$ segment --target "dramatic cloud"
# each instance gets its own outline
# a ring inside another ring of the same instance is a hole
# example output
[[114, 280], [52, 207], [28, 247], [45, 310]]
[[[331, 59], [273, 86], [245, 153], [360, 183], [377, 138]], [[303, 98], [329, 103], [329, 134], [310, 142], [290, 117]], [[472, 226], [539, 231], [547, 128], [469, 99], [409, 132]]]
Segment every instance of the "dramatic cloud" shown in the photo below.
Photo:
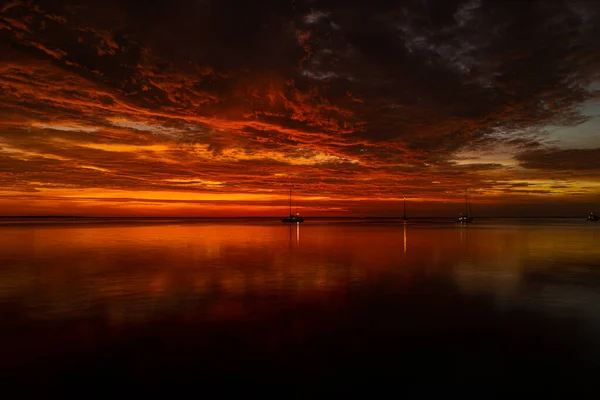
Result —
[[428, 209], [454, 213], [452, 201], [461, 201], [461, 192], [468, 186], [480, 205], [539, 201], [545, 205], [598, 201], [600, 186], [596, 124], [600, 111], [600, 3], [585, 1], [420, 0], [355, 2], [331, 0], [278, 1], [188, 0], [175, 1], [157, 0], [143, 6], [134, 1], [12, 0], [0, 6], [0, 203], [9, 214], [188, 215], [276, 215], [284, 212], [286, 191], [292, 185], [307, 214], [391, 214], [400, 208], [398, 200], [406, 196]]
[[595, 172], [596, 174], [600, 173], [600, 148], [594, 149], [568, 149], [564, 150], [558, 149], [553, 149], [524, 152], [516, 157], [523, 167], [542, 170], [561, 171], [573, 172], [578, 171], [586, 171]]

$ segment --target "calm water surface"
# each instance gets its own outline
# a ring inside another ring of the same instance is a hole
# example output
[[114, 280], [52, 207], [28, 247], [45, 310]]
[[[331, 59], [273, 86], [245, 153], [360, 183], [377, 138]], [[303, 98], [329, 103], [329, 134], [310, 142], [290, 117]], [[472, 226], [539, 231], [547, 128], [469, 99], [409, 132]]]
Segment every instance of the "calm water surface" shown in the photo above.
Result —
[[0, 380], [20, 386], [24, 393], [72, 395], [174, 390], [196, 393], [238, 393], [310, 398], [341, 395], [350, 396], [465, 393], [474, 395], [535, 393], [596, 396], [600, 359], [600, 225], [577, 220], [481, 220], [467, 227], [433, 221], [401, 223], [386, 221], [308, 221], [301, 225], [285, 225], [275, 221], [160, 221], [44, 220], [2, 221], [0, 231]]

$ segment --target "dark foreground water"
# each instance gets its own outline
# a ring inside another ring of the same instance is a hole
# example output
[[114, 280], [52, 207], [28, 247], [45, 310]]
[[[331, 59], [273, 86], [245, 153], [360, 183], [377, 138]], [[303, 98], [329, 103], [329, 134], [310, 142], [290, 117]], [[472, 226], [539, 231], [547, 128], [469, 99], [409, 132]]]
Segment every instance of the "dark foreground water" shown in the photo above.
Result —
[[286, 225], [273, 221], [142, 221], [26, 221], [0, 224], [0, 382], [3, 389], [18, 387], [22, 396], [32, 394], [84, 398], [117, 395], [161, 394], [194, 396], [265, 395], [281, 398], [354, 397], [415, 397], [428, 394], [485, 396], [539, 394], [598, 398], [600, 388], [600, 225], [576, 220], [481, 220], [467, 227], [435, 222], [345, 221], [309, 221], [301, 225]]

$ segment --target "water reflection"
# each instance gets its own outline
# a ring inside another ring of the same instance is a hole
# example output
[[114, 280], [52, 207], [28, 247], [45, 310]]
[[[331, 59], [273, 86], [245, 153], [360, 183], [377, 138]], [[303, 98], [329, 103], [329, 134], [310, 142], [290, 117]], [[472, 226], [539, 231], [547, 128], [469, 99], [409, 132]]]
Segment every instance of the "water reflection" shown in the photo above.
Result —
[[297, 223], [293, 224], [289, 224], [289, 248], [292, 249], [292, 244], [295, 240], [295, 247], [299, 247], [300, 239], [300, 223]]
[[[214, 296], [249, 296], [255, 293], [300, 294], [290, 288], [296, 288], [306, 295], [315, 290], [334, 290], [345, 287], [351, 281], [369, 285], [368, 279], [400, 267], [412, 275], [426, 269], [435, 275], [451, 278], [465, 290], [499, 293], [516, 292], [527, 276], [552, 277], [558, 282], [579, 279], [590, 284], [597, 279], [598, 270], [592, 267], [600, 258], [600, 252], [590, 231], [571, 228], [559, 230], [534, 228], [478, 229], [474, 227], [438, 228], [411, 226], [411, 254], [407, 254], [409, 226], [361, 226], [305, 225], [304, 246], [300, 246], [300, 225], [294, 226], [244, 226], [226, 225], [77, 228], [6, 228], [0, 247], [0, 302], [19, 302], [30, 317], [47, 317], [77, 315], [92, 312], [99, 305], [130, 318], [144, 313], [148, 319], [164, 310], [176, 310], [186, 302]], [[403, 257], [399, 260], [393, 238], [399, 228], [403, 230]], [[288, 246], [282, 244], [281, 230], [288, 230]], [[293, 256], [285, 251], [286, 247], [294, 248]], [[116, 312], [114, 308], [126, 308], [132, 310]]]
[[460, 224], [458, 227], [460, 231], [460, 238], [461, 244], [465, 252], [469, 251], [468, 250], [468, 233], [469, 225], [467, 224]]
[[406, 257], [407, 249], [407, 230], [406, 223], [405, 221], [403, 230], [404, 236], [404, 257]]
[[[516, 331], [520, 340], [543, 340], [550, 346], [574, 342], [584, 344], [591, 358], [600, 326], [600, 269], [600, 251], [596, 227], [566, 224], [560, 227], [539, 225], [449, 225], [330, 223], [303, 224], [303, 243], [300, 247], [300, 224], [208, 224], [128, 226], [29, 226], [0, 228], [0, 339], [1, 367], [38, 365], [36, 360], [52, 356], [59, 367], [71, 351], [87, 353], [93, 360], [106, 349], [143, 349], [149, 358], [159, 352], [166, 365], [189, 365], [182, 360], [189, 354], [216, 363], [224, 374], [230, 367], [222, 363], [243, 363], [243, 357], [261, 362], [268, 371], [270, 363], [292, 367], [291, 359], [310, 370], [314, 360], [329, 372], [346, 365], [349, 358], [368, 366], [386, 354], [414, 362], [416, 372], [421, 358], [432, 364], [447, 362], [450, 371], [463, 361], [436, 358], [440, 354], [461, 354], [460, 359], [483, 362], [495, 372], [496, 364], [506, 367], [500, 353], [503, 346], [521, 346], [510, 341]], [[141, 353], [135, 350], [135, 362], [123, 355], [110, 362], [134, 368]], [[552, 354], [559, 362], [572, 354]], [[566, 325], [569, 337], [556, 337]], [[495, 362], [479, 360], [478, 351]], [[402, 228], [403, 250], [397, 242]], [[462, 363], [470, 375], [478, 373]], [[480, 346], [471, 353], [471, 342]], [[407, 251], [410, 232], [411, 252]]]

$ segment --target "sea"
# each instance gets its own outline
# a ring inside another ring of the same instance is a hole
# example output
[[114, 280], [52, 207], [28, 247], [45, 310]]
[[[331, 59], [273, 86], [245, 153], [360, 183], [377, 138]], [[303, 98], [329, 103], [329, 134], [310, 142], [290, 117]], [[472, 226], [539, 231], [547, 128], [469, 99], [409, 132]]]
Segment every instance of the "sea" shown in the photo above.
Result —
[[414, 397], [432, 395], [480, 397], [526, 395], [600, 399], [600, 224], [577, 219], [477, 219], [467, 226], [440, 219], [309, 219], [300, 224], [284, 224], [278, 219], [258, 218], [236, 219], [0, 218], [0, 386], [23, 396], [97, 398], [115, 395], [216, 396], [256, 396], [280, 398], [321, 398]]

